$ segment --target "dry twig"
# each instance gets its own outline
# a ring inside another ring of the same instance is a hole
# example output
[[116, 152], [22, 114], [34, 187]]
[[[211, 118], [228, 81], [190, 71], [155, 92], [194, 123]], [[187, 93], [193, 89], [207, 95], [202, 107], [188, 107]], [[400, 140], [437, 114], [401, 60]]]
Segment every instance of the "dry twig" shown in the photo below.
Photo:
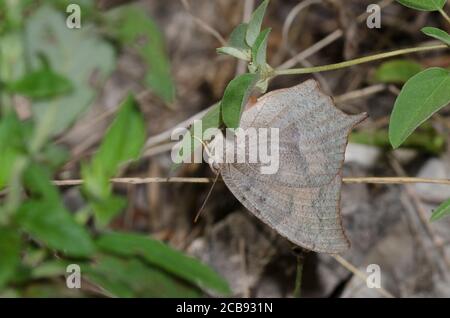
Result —
[[[340, 264], [345, 268], [351, 272], [357, 277], [363, 281], [366, 282], [368, 278], [368, 277], [365, 273], [361, 271], [355, 266], [349, 262], [339, 255], [332, 255], [333, 258]], [[380, 288], [376, 288], [374, 289], [382, 295], [388, 298], [395, 298], [392, 294], [382, 287]]]
[[[402, 184], [423, 183], [447, 185], [450, 185], [450, 179], [433, 179], [425, 178], [403, 177], [352, 177], [350, 178], [344, 178], [341, 180], [345, 183], [372, 184]], [[215, 178], [197, 177], [199, 178], [183, 177], [168, 177], [170, 178], [159, 177], [137, 178], [130, 177], [128, 178], [115, 178], [111, 179], [111, 183], [124, 184], [137, 184], [160, 183], [210, 183], [214, 182]], [[58, 186], [74, 186], [83, 184], [83, 180], [79, 179], [73, 179], [69, 180], [54, 180], [53, 183]], [[220, 178], [218, 181], [222, 181]]]

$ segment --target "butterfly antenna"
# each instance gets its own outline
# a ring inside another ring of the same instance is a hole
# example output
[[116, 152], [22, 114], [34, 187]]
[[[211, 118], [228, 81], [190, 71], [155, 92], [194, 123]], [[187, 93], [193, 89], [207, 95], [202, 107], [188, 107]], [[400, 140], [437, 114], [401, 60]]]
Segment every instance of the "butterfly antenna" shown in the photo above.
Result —
[[212, 158], [211, 152], [210, 152], [207, 144], [201, 139], [194, 135], [193, 138], [200, 142], [203, 146], [205, 150], [206, 154], [207, 152], [208, 157], [211, 157]]
[[219, 175], [220, 175], [220, 171], [219, 170], [216, 174], [216, 176], [212, 185], [202, 205], [198, 211], [194, 219], [194, 223], [196, 223], [197, 222], [200, 215], [206, 205], [207, 202], [210, 196], [211, 195], [215, 185], [217, 183]]
[[[202, 205], [198, 211], [194, 219], [194, 223], [196, 223], [201, 214], [201, 213], [206, 205], [206, 204], [208, 200], [211, 195], [215, 185], [217, 183], [219, 175], [220, 175], [220, 170], [216, 172], [216, 176], [210, 189], [209, 190], [207, 195]], [[203, 145], [207, 154], [209, 158], [213, 158], [207, 144], [202, 140], [196, 136], [192, 136]]]

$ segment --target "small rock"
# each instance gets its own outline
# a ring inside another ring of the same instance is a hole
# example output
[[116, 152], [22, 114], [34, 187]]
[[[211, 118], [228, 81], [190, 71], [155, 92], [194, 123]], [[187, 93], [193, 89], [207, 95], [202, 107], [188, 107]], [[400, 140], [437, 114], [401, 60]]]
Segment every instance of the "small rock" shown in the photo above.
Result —
[[362, 144], [350, 143], [347, 146], [345, 154], [345, 163], [356, 163], [366, 168], [373, 167], [377, 161], [381, 153], [380, 149], [376, 147]]
[[[445, 185], [431, 184], [415, 184], [414, 186], [420, 198], [425, 202], [439, 204], [449, 199], [450, 197], [450, 186]], [[450, 168], [449, 164], [440, 159], [434, 158], [427, 161], [421, 169], [417, 175], [417, 177], [422, 178], [450, 179]]]

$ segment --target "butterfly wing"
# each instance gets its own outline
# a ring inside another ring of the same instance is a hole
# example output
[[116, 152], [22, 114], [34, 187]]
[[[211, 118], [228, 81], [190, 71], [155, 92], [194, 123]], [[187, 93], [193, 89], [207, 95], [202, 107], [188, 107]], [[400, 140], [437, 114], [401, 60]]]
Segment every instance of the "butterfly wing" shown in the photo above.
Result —
[[348, 135], [352, 127], [364, 119], [366, 114], [352, 116], [346, 115], [334, 106], [331, 98], [322, 93], [315, 81], [310, 80], [294, 87], [275, 91], [264, 96], [250, 109], [243, 113], [240, 128], [279, 128], [279, 168], [275, 174], [261, 174], [262, 163], [239, 163], [222, 165], [222, 177], [229, 188], [245, 207], [283, 236], [296, 244], [317, 252], [338, 253], [349, 247], [341, 222], [339, 201], [342, 180], [341, 172]]

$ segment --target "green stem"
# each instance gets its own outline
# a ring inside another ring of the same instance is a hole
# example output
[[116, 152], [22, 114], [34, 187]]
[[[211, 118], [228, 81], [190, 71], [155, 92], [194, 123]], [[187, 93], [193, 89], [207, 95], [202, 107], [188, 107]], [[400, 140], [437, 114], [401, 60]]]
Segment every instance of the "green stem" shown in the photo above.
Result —
[[301, 290], [303, 273], [304, 261], [309, 250], [307, 250], [298, 246], [294, 246], [292, 250], [296, 257], [297, 266], [296, 268], [295, 289], [294, 287], [293, 297], [298, 298], [302, 297], [301, 296]]
[[447, 45], [434, 45], [430, 46], [419, 47], [397, 50], [389, 52], [377, 54], [352, 60], [342, 62], [338, 63], [320, 66], [314, 67], [301, 68], [297, 68], [282, 70], [274, 70], [273, 76], [283, 75], [287, 75], [306, 74], [333, 70], [340, 69], [356, 65], [373, 61], [387, 58], [399, 55], [407, 54], [417, 52], [433, 50], [449, 48]]
[[295, 288], [293, 293], [293, 297], [296, 298], [301, 298], [301, 289], [302, 281], [303, 267], [303, 263], [304, 257], [302, 256], [297, 256], [297, 266], [296, 271]]
[[448, 15], [443, 9], [439, 9], [440, 14], [443, 16], [446, 21], [450, 24], [450, 17]]

